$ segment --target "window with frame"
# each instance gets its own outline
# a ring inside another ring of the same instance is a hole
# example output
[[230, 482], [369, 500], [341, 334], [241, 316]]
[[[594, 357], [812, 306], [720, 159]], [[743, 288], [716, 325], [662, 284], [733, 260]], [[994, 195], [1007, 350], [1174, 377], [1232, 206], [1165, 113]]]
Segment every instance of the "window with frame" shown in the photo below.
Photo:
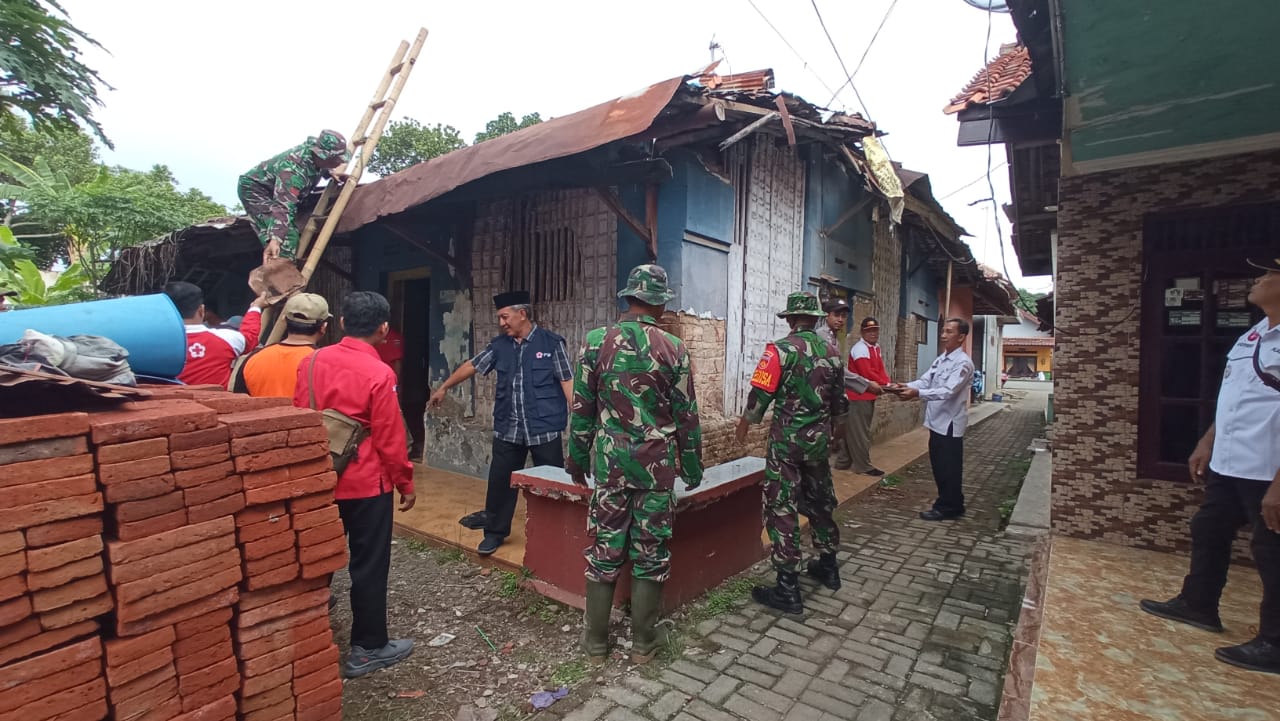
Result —
[[1145, 220], [1139, 391], [1138, 470], [1142, 477], [1189, 482], [1186, 463], [1200, 437], [1213, 422], [1227, 352], [1240, 335], [1262, 318], [1262, 312], [1246, 302], [1250, 286], [1258, 272], [1245, 262], [1248, 257], [1270, 252], [1280, 234], [1280, 205], [1232, 207], [1149, 215]]

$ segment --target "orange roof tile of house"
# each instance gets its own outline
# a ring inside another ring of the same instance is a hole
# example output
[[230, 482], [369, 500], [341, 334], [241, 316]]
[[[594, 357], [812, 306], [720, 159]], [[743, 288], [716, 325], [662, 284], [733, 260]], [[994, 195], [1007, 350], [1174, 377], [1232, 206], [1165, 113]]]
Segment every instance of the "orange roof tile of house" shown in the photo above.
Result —
[[1027, 47], [1015, 44], [1002, 45], [1001, 54], [987, 64], [942, 111], [947, 114], [953, 114], [975, 105], [985, 105], [1002, 100], [1015, 91], [1032, 74], [1032, 66]]

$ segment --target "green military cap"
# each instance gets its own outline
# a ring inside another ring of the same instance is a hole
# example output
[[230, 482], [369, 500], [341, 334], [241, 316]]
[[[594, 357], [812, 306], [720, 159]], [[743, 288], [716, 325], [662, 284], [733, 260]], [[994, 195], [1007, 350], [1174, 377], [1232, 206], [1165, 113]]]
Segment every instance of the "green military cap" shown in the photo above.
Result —
[[818, 299], [814, 294], [807, 292], [795, 292], [788, 296], [786, 309], [776, 314], [780, 318], [785, 318], [791, 316], [806, 316], [823, 317], [827, 314], [822, 310]]
[[319, 135], [310, 139], [312, 153], [320, 160], [326, 160], [337, 157], [342, 157], [344, 162], [348, 159], [346, 138], [336, 131], [325, 129]]
[[617, 294], [619, 298], [633, 297], [649, 305], [664, 305], [673, 299], [676, 295], [668, 288], [668, 276], [666, 270], [657, 264], [643, 264], [632, 269], [628, 277], [627, 285]]

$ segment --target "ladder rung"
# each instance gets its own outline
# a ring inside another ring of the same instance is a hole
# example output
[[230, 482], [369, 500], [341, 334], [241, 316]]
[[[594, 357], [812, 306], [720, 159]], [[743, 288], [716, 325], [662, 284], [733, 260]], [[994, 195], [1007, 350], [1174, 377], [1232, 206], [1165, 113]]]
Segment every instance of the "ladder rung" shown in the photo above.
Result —
[[406, 63], [402, 62], [396, 65], [391, 67], [388, 71], [388, 75], [393, 76], [398, 75], [403, 69]]
[[363, 136], [352, 141], [352, 146], [361, 146], [367, 142], [369, 136]]
[[386, 105], [389, 101], [386, 99], [384, 99], [370, 104], [369, 108], [375, 111], [380, 109]]

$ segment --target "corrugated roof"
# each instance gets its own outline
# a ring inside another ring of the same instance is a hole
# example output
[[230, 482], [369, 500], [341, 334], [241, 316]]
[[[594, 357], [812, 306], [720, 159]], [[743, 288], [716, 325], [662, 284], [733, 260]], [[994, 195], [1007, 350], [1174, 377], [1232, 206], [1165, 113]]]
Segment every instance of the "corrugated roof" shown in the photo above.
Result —
[[718, 75], [712, 72], [707, 72], [699, 76], [697, 80], [701, 86], [710, 90], [720, 90], [765, 91], [770, 90], [774, 87], [775, 81], [774, 71], [770, 68], [727, 75]]
[[648, 128], [684, 85], [687, 76], [679, 76], [578, 112], [556, 118], [434, 158], [359, 188], [355, 192], [341, 219], [338, 232], [349, 232], [383, 217], [393, 215], [429, 201], [461, 186], [501, 171], [574, 155], [636, 134]]
[[974, 76], [972, 80], [957, 94], [942, 111], [947, 114], [953, 114], [975, 105], [987, 105], [1004, 99], [1014, 92], [1032, 74], [1032, 66], [1029, 53], [1026, 47], [1016, 44], [1003, 45], [1000, 54]]

